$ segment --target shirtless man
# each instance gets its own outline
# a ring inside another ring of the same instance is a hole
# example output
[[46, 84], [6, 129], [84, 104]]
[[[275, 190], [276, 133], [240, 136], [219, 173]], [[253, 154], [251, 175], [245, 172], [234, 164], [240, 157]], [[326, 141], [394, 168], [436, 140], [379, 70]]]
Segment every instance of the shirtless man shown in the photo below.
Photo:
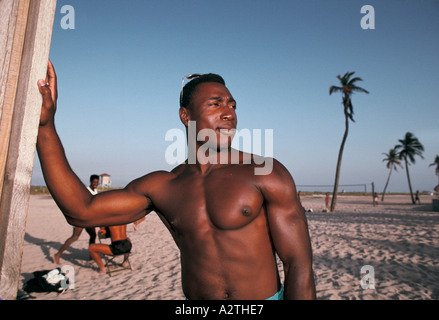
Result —
[[[57, 96], [57, 86], [55, 70], [49, 61], [47, 78], [38, 82], [43, 99], [37, 148], [46, 183], [59, 207], [70, 224], [83, 227], [121, 225], [138, 220], [153, 210], [157, 213], [173, 237], [181, 255], [182, 282], [183, 292], [188, 299], [247, 299], [260, 300], [273, 298], [298, 299], [315, 299], [315, 288], [312, 269], [312, 253], [305, 214], [297, 199], [294, 181], [284, 166], [274, 159], [272, 171], [265, 175], [255, 175], [256, 163], [244, 164], [244, 159], [249, 155], [239, 152], [240, 164], [226, 164], [222, 161], [202, 163], [196, 159], [195, 163], [185, 162], [170, 172], [162, 171], [153, 172], [131, 182], [124, 189], [106, 192], [93, 196], [89, 193], [69, 166], [54, 124]], [[185, 126], [196, 123], [196, 131], [207, 128], [214, 131], [218, 141], [226, 141], [226, 145], [217, 145], [218, 159], [231, 149], [231, 130], [237, 126], [236, 103], [220, 76], [202, 76], [188, 83], [181, 94], [180, 119]], [[285, 279], [282, 287], [276, 264], [275, 251], [279, 256], [284, 265]], [[196, 151], [205, 143], [196, 140], [195, 145]], [[229, 161], [232, 153], [228, 152]]]
[[111, 226], [107, 228], [100, 228], [99, 233], [100, 236], [105, 235], [108, 229], [110, 235], [106, 235], [111, 237], [111, 245], [101, 243], [97, 244], [91, 244], [89, 247], [89, 251], [90, 255], [94, 261], [98, 264], [99, 269], [99, 273], [106, 273], [105, 266], [99, 254], [112, 255], [116, 255], [125, 254], [124, 257], [123, 265], [126, 266], [128, 254], [131, 250], [132, 246], [131, 241], [127, 237], [126, 231], [127, 225], [122, 225], [120, 226]]

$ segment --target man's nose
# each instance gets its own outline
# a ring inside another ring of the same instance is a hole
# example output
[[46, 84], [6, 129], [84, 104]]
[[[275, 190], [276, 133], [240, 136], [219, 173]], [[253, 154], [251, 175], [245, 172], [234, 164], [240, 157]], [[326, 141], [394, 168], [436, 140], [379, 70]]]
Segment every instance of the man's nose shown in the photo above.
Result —
[[226, 105], [222, 107], [221, 119], [224, 120], [234, 120], [234, 115], [230, 107]]

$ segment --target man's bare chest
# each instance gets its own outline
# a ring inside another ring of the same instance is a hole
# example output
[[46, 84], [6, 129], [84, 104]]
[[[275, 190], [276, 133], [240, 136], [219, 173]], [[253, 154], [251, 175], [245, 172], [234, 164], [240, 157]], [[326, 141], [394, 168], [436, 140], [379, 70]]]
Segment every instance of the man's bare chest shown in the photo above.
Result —
[[242, 228], [258, 217], [263, 209], [263, 198], [261, 193], [252, 179], [244, 175], [236, 175], [232, 173], [220, 172], [215, 174], [205, 176], [191, 175], [182, 175], [169, 182], [166, 188], [166, 195], [162, 201], [156, 204], [157, 208], [166, 218], [173, 228], [183, 231], [186, 229], [205, 229], [212, 228], [224, 230], [230, 230]]

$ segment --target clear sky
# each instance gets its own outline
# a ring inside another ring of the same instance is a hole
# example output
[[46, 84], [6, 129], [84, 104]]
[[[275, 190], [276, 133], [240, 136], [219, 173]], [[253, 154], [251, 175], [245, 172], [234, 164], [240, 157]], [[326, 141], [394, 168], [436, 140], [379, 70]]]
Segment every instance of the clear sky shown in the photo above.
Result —
[[[217, 73], [223, 76], [229, 89], [237, 101], [238, 129], [272, 129], [274, 136], [274, 156], [288, 168], [298, 185], [333, 184], [338, 153], [344, 130], [344, 118], [340, 93], [329, 95], [329, 86], [339, 84], [337, 75], [352, 71], [364, 81], [357, 83], [371, 94], [354, 94], [352, 98], [356, 123], [351, 123], [342, 163], [340, 184], [367, 184], [368, 192], [373, 181], [377, 190], [382, 191], [388, 174], [383, 153], [394, 147], [407, 131], [412, 132], [425, 147], [424, 159], [417, 157], [410, 170], [414, 190], [431, 190], [439, 183], [434, 168], [428, 166], [439, 152], [439, 18], [439, 0], [362, 1], [352, 0], [208, 0], [58, 0], [50, 57], [58, 73], [59, 95], [56, 123], [71, 166], [85, 184], [92, 173], [112, 175], [113, 186], [124, 186], [130, 181], [151, 171], [173, 169], [165, 160], [165, 153], [171, 142], [165, 140], [166, 131], [175, 128], [184, 129], [178, 117], [178, 103], [182, 76], [192, 73]], [[405, 171], [401, 169], [392, 175], [388, 191], [409, 192]], [[365, 15], [360, 12], [363, 5], [372, 5], [375, 12], [375, 29], [362, 29], [360, 22]], [[62, 29], [63, 5], [71, 5], [75, 11], [75, 29]], [[40, 165], [36, 155], [32, 185], [44, 185]]]

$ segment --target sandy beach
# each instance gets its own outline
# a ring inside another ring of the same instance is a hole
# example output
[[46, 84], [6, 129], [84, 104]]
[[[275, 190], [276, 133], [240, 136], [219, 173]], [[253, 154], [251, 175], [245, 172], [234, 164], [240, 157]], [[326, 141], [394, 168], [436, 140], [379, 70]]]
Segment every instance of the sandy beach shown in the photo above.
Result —
[[[439, 299], [439, 212], [432, 212], [432, 196], [421, 195], [421, 205], [412, 205], [408, 195], [391, 195], [374, 207], [369, 196], [338, 196], [337, 213], [322, 212], [324, 208], [324, 196], [301, 197], [304, 209], [312, 209], [307, 215], [314, 256], [314, 268], [318, 300], [366, 300], [375, 299], [384, 300]], [[31, 195], [27, 221], [18, 298], [24, 298], [23, 284], [33, 277], [33, 272], [68, 265], [74, 267], [75, 289], [61, 293], [32, 293], [33, 298], [39, 300], [104, 300], [108, 299], [133, 300], [184, 300], [181, 286], [179, 252], [169, 233], [155, 214], [151, 213], [135, 230], [131, 223], [126, 230], [134, 246], [130, 259], [133, 270], [119, 272], [111, 276], [98, 274], [96, 263], [89, 262], [88, 237], [86, 232], [62, 255], [60, 265], [54, 265], [51, 257], [72, 233], [72, 228], [65, 220], [51, 197], [44, 195]], [[373, 267], [375, 289], [363, 289], [360, 282], [363, 277], [373, 275], [369, 272], [361, 274], [361, 268], [367, 265]]]

